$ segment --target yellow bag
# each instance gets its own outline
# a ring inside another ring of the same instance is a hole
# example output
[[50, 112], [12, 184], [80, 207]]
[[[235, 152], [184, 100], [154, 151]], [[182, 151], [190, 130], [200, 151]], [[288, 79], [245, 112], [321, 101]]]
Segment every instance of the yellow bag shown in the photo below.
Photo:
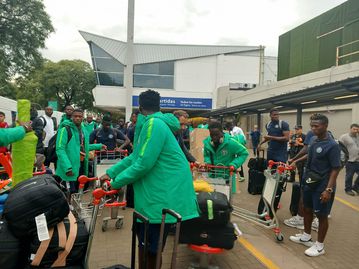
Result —
[[195, 191], [198, 192], [213, 192], [214, 190], [209, 183], [204, 180], [200, 179], [198, 179], [193, 181]]

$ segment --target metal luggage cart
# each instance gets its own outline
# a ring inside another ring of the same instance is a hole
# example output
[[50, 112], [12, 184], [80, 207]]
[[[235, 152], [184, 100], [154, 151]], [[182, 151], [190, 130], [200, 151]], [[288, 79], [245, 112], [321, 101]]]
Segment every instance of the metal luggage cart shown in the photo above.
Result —
[[[288, 178], [288, 171], [293, 170], [293, 167], [281, 162], [268, 161], [268, 168], [263, 172], [266, 178], [265, 183], [263, 188], [262, 197], [264, 204], [264, 210], [262, 214], [259, 214], [237, 206], [233, 206], [233, 210], [232, 214], [239, 217], [252, 222], [264, 228], [269, 229], [273, 229], [275, 236], [276, 240], [279, 242], [283, 241], [284, 237], [280, 229], [280, 224], [276, 214], [276, 212], [274, 204], [278, 187], [284, 182], [286, 182]], [[272, 212], [273, 217], [270, 216], [270, 212]], [[274, 165], [277, 168], [273, 168]]]
[[109, 150], [103, 151], [96, 151], [94, 152], [92, 160], [89, 161], [89, 165], [90, 169], [89, 170], [94, 177], [99, 176], [105, 174], [107, 169], [111, 167], [113, 165], [120, 161], [124, 158], [128, 156], [128, 152], [127, 150], [123, 150], [115, 149], [117, 150], [107, 151]]
[[[106, 198], [106, 197], [116, 195], [118, 192], [118, 190], [114, 190], [106, 191], [101, 188], [96, 188], [92, 193], [93, 200], [90, 201], [91, 209], [88, 209], [88, 217], [90, 221], [88, 231], [89, 229], [89, 239], [88, 241], [86, 253], [84, 261], [84, 268], [87, 269], [89, 268], [88, 264], [90, 251], [92, 246], [92, 243], [95, 231], [96, 224], [97, 218], [99, 214], [99, 211]], [[96, 180], [98, 178], [87, 178], [88, 181], [91, 181], [92, 179]], [[82, 180], [87, 182], [85, 178]]]
[[[105, 232], [108, 228], [108, 222], [115, 221], [115, 229], [121, 229], [123, 225], [124, 217], [118, 213], [120, 208], [125, 209], [127, 204], [126, 199], [126, 188], [122, 188], [115, 196], [110, 197], [106, 197], [105, 202], [103, 206], [109, 210], [108, 216], [103, 218], [102, 227], [102, 231]], [[129, 155], [127, 150], [114, 150], [112, 151], [96, 151], [94, 161], [94, 176], [100, 176], [106, 174], [106, 170]], [[103, 186], [106, 191], [111, 183], [107, 182]]]
[[228, 166], [212, 165], [205, 164], [199, 165], [191, 163], [191, 167], [192, 173], [194, 180], [201, 179], [205, 181], [211, 185], [215, 191], [223, 193], [226, 195], [231, 204], [232, 194], [233, 193], [232, 186], [233, 182], [235, 179], [235, 173], [234, 175], [235, 170], [233, 166], [227, 167]]
[[[213, 165], [203, 164], [199, 165], [192, 163], [191, 167], [193, 178], [194, 180], [198, 179], [206, 181], [212, 187], [214, 191], [220, 192], [225, 194], [229, 201], [232, 205], [232, 195], [235, 191], [232, 189], [233, 183], [236, 179], [235, 170], [233, 166], [227, 166]], [[219, 267], [214, 265], [210, 265], [212, 256], [213, 255], [222, 253], [225, 250], [221, 248], [216, 248], [205, 245], [201, 245], [188, 244], [189, 248], [198, 253], [199, 253], [199, 261], [191, 264], [187, 269], [213, 268], [214, 269]], [[233, 223], [238, 236], [242, 234], [237, 225]]]
[[[93, 214], [93, 205], [92, 201], [89, 197], [85, 197], [84, 194], [84, 188], [86, 183], [96, 181], [97, 177], [90, 178], [86, 176], [81, 176], [78, 178], [79, 186], [79, 192], [71, 195], [71, 200], [70, 202], [71, 208], [75, 216], [80, 219], [84, 220], [87, 230], [91, 229], [90, 228], [90, 224], [91, 220], [93, 217], [92, 212]], [[100, 205], [102, 209], [102, 207], [104, 205]]]

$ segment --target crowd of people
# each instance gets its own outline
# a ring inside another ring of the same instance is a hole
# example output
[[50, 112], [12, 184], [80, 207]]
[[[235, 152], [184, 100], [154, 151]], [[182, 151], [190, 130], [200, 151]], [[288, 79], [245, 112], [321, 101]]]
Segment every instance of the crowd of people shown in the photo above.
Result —
[[[83, 110], [67, 106], [59, 123], [53, 115], [53, 108], [45, 107], [45, 115], [39, 116], [35, 109], [31, 108], [31, 123], [20, 123], [19, 127], [9, 129], [5, 121], [5, 114], [0, 111], [0, 153], [6, 153], [9, 149], [8, 145], [23, 138], [25, 133], [33, 130], [38, 138], [35, 167], [39, 169], [44, 165], [49, 168], [54, 163], [54, 172], [64, 183], [71, 193], [78, 192], [77, 179], [80, 175], [88, 175], [90, 151], [97, 150], [120, 151], [126, 149], [130, 153], [128, 157], [122, 160], [106, 171], [99, 180], [111, 180], [113, 189], [131, 185], [134, 193], [133, 205], [136, 210], [150, 219], [150, 245], [149, 268], [154, 268], [156, 256], [162, 208], [170, 208], [180, 213], [184, 221], [197, 217], [198, 213], [190, 168], [187, 162], [198, 162], [189, 151], [190, 133], [193, 129], [187, 112], [182, 110], [165, 114], [160, 111], [160, 94], [149, 89], [139, 95], [139, 110], [133, 113], [129, 123], [122, 118], [115, 123], [109, 115], [95, 118], [90, 113], [85, 116]], [[347, 149], [349, 157], [345, 164], [346, 169], [345, 188], [346, 194], [354, 196], [359, 194], [359, 181], [358, 176], [353, 185], [353, 175], [359, 173], [359, 124], [351, 124], [349, 132], [341, 136], [338, 143], [328, 129], [329, 121], [327, 117], [321, 114], [313, 114], [310, 119], [310, 131], [304, 135], [302, 125], [296, 125], [292, 134], [289, 124], [280, 118], [279, 110], [271, 109], [269, 123], [265, 125], [266, 134], [262, 136], [257, 125], [246, 135], [241, 128], [230, 122], [225, 124], [215, 119], [205, 120], [198, 128], [209, 129], [209, 136], [204, 141], [204, 162], [208, 164], [230, 166], [242, 173], [240, 179], [244, 178], [243, 165], [249, 155], [246, 145], [250, 137], [255, 156], [267, 142], [267, 159], [290, 164], [297, 169], [301, 188], [301, 197], [298, 215], [283, 222], [289, 226], [304, 229], [303, 233], [291, 236], [289, 240], [309, 247], [304, 253], [309, 256], [318, 256], [324, 254], [324, 241], [328, 228], [328, 220], [334, 199], [337, 176], [343, 165], [341, 158], [341, 145]], [[144, 227], [140, 225], [137, 232], [140, 242], [143, 242]], [[312, 242], [311, 229], [318, 230], [317, 242]], [[232, 184], [234, 193], [237, 187], [234, 179]], [[140, 260], [143, 259], [143, 252], [140, 245]], [[168, 224], [165, 234], [165, 239], [170, 228]]]

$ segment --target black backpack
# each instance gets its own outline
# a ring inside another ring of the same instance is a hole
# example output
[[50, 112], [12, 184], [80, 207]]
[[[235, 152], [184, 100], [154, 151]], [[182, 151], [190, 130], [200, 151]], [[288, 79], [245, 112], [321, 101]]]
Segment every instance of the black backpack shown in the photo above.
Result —
[[[51, 117], [52, 120], [54, 125], [54, 130], [56, 131], [58, 129], [57, 122], [57, 118], [55, 117]], [[44, 129], [47, 123], [46, 118], [45, 120], [44, 116], [40, 116], [39, 118], [41, 118], [43, 122], [43, 127]]]
[[[57, 134], [59, 133], [56, 133], [49, 141], [47, 150], [46, 155], [46, 159], [50, 161], [55, 163], [57, 161], [56, 146]], [[66, 125], [68, 126], [63, 127], [66, 128], [67, 132], [67, 142], [68, 144], [72, 137], [72, 132], [70, 126]]]
[[343, 168], [345, 166], [349, 159], [349, 152], [346, 146], [340, 141], [336, 139], [335, 140], [338, 144], [340, 151], [340, 156], [341, 168]]

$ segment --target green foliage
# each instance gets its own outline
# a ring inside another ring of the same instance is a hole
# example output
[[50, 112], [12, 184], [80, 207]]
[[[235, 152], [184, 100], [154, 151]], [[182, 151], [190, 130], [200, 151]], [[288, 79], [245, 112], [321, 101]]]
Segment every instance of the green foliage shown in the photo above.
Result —
[[7, 81], [16, 74], [25, 74], [34, 67], [38, 66], [42, 62], [42, 58], [38, 48], [45, 48], [45, 41], [49, 34], [54, 31], [50, 18], [44, 9], [44, 5], [42, 0], [0, 0], [0, 72], [6, 75]]
[[94, 73], [91, 67], [87, 62], [80, 60], [63, 60], [56, 63], [49, 61], [44, 62], [43, 66], [33, 72], [25, 79], [18, 80], [19, 89], [17, 94], [17, 98], [27, 98], [34, 102], [39, 104], [43, 107], [47, 105], [48, 100], [57, 100], [59, 104], [59, 109], [63, 110], [66, 105], [73, 105], [85, 109], [91, 109], [93, 106], [93, 102], [92, 89], [96, 86]]

